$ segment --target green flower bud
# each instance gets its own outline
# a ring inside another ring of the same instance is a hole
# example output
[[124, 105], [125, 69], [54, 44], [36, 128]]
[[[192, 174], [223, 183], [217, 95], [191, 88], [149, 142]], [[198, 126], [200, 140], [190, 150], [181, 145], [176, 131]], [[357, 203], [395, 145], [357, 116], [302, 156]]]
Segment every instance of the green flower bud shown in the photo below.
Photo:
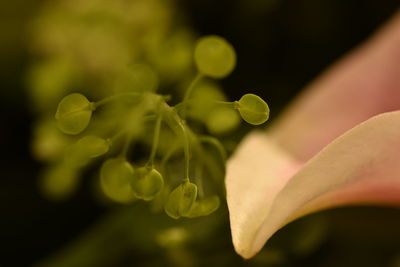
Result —
[[89, 135], [83, 137], [76, 143], [77, 147], [81, 152], [83, 154], [87, 157], [90, 158], [94, 158], [102, 155], [108, 152], [110, 146], [110, 142], [109, 141], [99, 137], [93, 135]]
[[132, 179], [134, 172], [132, 165], [123, 158], [112, 158], [114, 159], [109, 159], [103, 163], [100, 172], [100, 177], [101, 187], [106, 196], [115, 201], [123, 203], [127, 203], [133, 200], [134, 196], [130, 186], [130, 182]]
[[215, 105], [214, 101], [227, 101], [220, 86], [211, 80], [204, 79], [195, 85], [194, 89], [191, 95], [190, 104], [188, 105], [187, 114], [190, 117], [202, 121], [206, 121], [208, 117]]
[[133, 191], [136, 197], [147, 201], [151, 200], [162, 190], [164, 182], [162, 176], [158, 171], [153, 168], [145, 167], [141, 167], [135, 171], [130, 184]]
[[107, 140], [93, 135], [89, 135], [80, 139], [74, 144], [70, 146], [66, 149], [64, 159], [66, 164], [70, 166], [76, 166], [78, 167], [86, 165], [90, 159], [100, 156], [108, 152], [110, 144]]
[[167, 202], [164, 208], [165, 212], [171, 217], [175, 219], [185, 216], [189, 213], [192, 207], [195, 202], [197, 195], [197, 186], [189, 181], [185, 181], [172, 191], [168, 198]]
[[59, 127], [64, 133], [73, 135], [78, 134], [84, 130], [88, 125], [90, 121], [92, 113], [92, 105], [84, 95], [76, 93], [73, 93], [63, 98], [59, 104], [55, 116]]
[[230, 132], [237, 128], [240, 123], [240, 118], [235, 110], [231, 108], [227, 107], [214, 107], [209, 114], [206, 121], [206, 125], [209, 132], [216, 135], [222, 135]]
[[158, 76], [150, 66], [143, 64], [137, 64], [133, 66], [128, 68], [127, 68], [120, 72], [116, 79], [114, 86], [115, 92], [119, 93], [130, 92], [153, 92], [157, 90], [158, 84]]
[[220, 205], [220, 201], [218, 197], [219, 196], [212, 196], [207, 198], [196, 201], [190, 211], [186, 216], [186, 217], [192, 218], [202, 216], [206, 216], [212, 213], [218, 209]]
[[79, 176], [77, 170], [63, 165], [55, 165], [45, 171], [41, 176], [40, 183], [39, 185], [41, 190], [45, 195], [47, 197], [52, 200], [64, 200], [71, 196], [76, 190], [79, 182]]
[[231, 73], [235, 66], [236, 62], [236, 55], [234, 50], [232, 46], [224, 39], [218, 36], [211, 35], [201, 38], [198, 42], [195, 48], [194, 56], [195, 62], [200, 73], [206, 76], [214, 78], [221, 78], [225, 77]]
[[268, 106], [266, 102], [262, 99], [256, 95], [252, 94], [247, 94], [242, 96], [240, 100], [236, 102], [238, 111], [243, 119], [250, 124], [255, 125], [259, 125], [267, 121], [269, 117], [269, 113], [270, 111]]
[[50, 163], [59, 160], [63, 154], [66, 146], [68, 146], [71, 141], [69, 136], [67, 136], [60, 131], [54, 119], [48, 120], [47, 119], [39, 122], [34, 128], [32, 147], [32, 151], [35, 157], [41, 161]]

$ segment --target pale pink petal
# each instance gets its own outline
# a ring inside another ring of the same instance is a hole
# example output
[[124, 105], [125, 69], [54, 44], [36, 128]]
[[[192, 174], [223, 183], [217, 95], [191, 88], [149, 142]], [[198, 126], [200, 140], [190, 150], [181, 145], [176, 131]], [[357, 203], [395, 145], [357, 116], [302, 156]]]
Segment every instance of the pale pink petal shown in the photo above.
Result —
[[282, 147], [300, 160], [307, 160], [335, 138], [349, 129], [371, 117], [381, 113], [400, 109], [400, 11], [395, 17], [367, 42], [354, 52], [336, 64], [307, 88], [285, 112], [280, 116], [278, 121], [269, 129], [269, 133]]
[[350, 204], [400, 204], [400, 158], [396, 154], [400, 147], [400, 112], [379, 115], [354, 128], [336, 140], [334, 139], [349, 129], [377, 114], [400, 109], [400, 13], [398, 15], [371, 40], [355, 52], [337, 64], [310, 87], [266, 133], [253, 133], [244, 140], [228, 163], [226, 179], [227, 199], [230, 216], [233, 242], [237, 252], [245, 258], [251, 257], [260, 250], [269, 237], [281, 227], [293, 219], [310, 212], [334, 206]]
[[227, 201], [230, 213], [230, 220], [233, 242], [238, 253], [244, 256], [254, 241], [256, 232], [263, 222], [268, 213], [268, 209], [276, 195], [299, 168], [299, 164], [289, 155], [276, 146], [274, 142], [270, 140], [264, 132], [254, 132], [246, 137], [229, 161], [227, 168], [226, 181]]
[[292, 177], [293, 172], [298, 168], [298, 164], [289, 156], [280, 150], [266, 134], [254, 133], [248, 136], [229, 162], [227, 172], [227, 198], [230, 215], [233, 241], [236, 251], [245, 258], [253, 257], [274, 233], [288, 222], [301, 215], [321, 209], [346, 204], [400, 204], [400, 157], [398, 156], [400, 147], [400, 111], [380, 115], [370, 119], [349, 131], [334, 141], [308, 162]]

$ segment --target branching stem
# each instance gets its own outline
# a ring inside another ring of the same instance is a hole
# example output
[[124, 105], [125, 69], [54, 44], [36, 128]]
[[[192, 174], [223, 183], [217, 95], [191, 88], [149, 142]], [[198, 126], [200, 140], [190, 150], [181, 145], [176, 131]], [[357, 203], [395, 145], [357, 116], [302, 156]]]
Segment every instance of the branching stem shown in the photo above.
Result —
[[156, 121], [155, 126], [152, 148], [150, 156], [146, 166], [149, 166], [154, 167], [154, 161], [158, 145], [159, 141], [160, 132], [162, 119], [162, 114], [159, 114]]
[[193, 80], [186, 91], [182, 103], [182, 115], [181, 113], [182, 119], [185, 119], [186, 117], [186, 107], [189, 99], [191, 95], [193, 90], [197, 84], [203, 77], [200, 73], [198, 73]]

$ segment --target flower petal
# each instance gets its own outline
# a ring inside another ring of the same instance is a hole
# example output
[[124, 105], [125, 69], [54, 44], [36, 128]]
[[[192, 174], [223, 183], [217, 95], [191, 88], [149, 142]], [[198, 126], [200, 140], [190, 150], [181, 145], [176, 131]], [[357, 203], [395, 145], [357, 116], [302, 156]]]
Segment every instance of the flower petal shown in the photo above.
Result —
[[260, 227], [268, 213], [268, 209], [276, 195], [298, 169], [300, 165], [287, 153], [276, 146], [274, 142], [268, 139], [267, 135], [263, 132], [254, 132], [246, 137], [242, 142], [235, 154], [230, 158], [227, 166], [226, 181], [227, 201], [230, 213], [230, 221], [233, 241], [235, 248], [240, 255], [245, 256], [253, 243], [257, 229]]
[[228, 163], [226, 180], [228, 205], [230, 213], [232, 235], [235, 248], [238, 253], [245, 258], [253, 257], [274, 233], [288, 222], [302, 215], [322, 209], [345, 204], [369, 204], [373, 203], [382, 204], [400, 204], [400, 160], [398, 156], [400, 145], [400, 111], [382, 114], [372, 118], [352, 129], [337, 139], [326, 147], [300, 169], [297, 162], [275, 144], [273, 138], [263, 133], [254, 133], [248, 136]]
[[285, 112], [280, 116], [278, 121], [269, 130], [270, 135], [284, 148], [300, 160], [307, 160], [342, 133], [373, 116], [383, 113], [400, 109], [400, 11], [395, 17], [368, 41], [355, 51], [337, 63], [307, 88]]

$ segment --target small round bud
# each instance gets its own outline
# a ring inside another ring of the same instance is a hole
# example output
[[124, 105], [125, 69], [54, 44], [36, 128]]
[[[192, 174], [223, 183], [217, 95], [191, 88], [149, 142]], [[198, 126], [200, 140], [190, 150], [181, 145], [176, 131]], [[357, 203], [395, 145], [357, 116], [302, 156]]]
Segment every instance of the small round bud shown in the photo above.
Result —
[[183, 227], [172, 227], [164, 230], [160, 232], [157, 236], [157, 243], [161, 246], [167, 248], [171, 248], [183, 245], [189, 238], [189, 234], [188, 230]]
[[141, 167], [135, 171], [132, 179], [130, 184], [133, 191], [136, 197], [147, 201], [151, 200], [160, 192], [163, 187], [164, 182], [162, 176], [158, 171], [153, 168]]
[[177, 219], [188, 214], [192, 207], [195, 202], [197, 195], [197, 186], [189, 181], [185, 181], [172, 191], [168, 198], [167, 202], [164, 208], [165, 212], [172, 218]]
[[60, 131], [54, 119], [48, 120], [47, 119], [39, 122], [34, 128], [33, 133], [32, 151], [35, 157], [41, 161], [50, 163], [59, 160], [62, 155], [63, 155], [65, 147], [69, 145], [70, 141], [70, 137], [67, 136]]
[[234, 109], [226, 107], [214, 107], [209, 114], [206, 121], [206, 125], [209, 132], [216, 135], [222, 135], [230, 132], [237, 128], [240, 123], [240, 117]]
[[130, 185], [134, 172], [134, 170], [131, 164], [122, 158], [112, 158], [114, 159], [109, 159], [103, 163], [100, 172], [100, 177], [101, 187], [105, 195], [114, 201], [124, 203], [128, 203], [134, 199], [134, 195], [131, 189]]
[[65, 133], [74, 135], [78, 134], [84, 130], [88, 125], [90, 121], [92, 113], [91, 103], [88, 100], [83, 94], [73, 93], [63, 98], [59, 104], [57, 110], [55, 117], [58, 123], [59, 128]]
[[201, 38], [198, 42], [195, 48], [194, 56], [195, 62], [200, 73], [206, 76], [214, 78], [222, 78], [230, 74], [234, 68], [236, 63], [236, 55], [234, 50], [232, 46], [224, 39], [218, 36], [211, 35]]
[[94, 158], [102, 155], [108, 152], [110, 146], [110, 142], [104, 139], [97, 136], [92, 135], [88, 135], [83, 137], [76, 143], [77, 147], [81, 152], [83, 154], [87, 157], [90, 158]]
[[149, 59], [156, 68], [157, 72], [162, 78], [162, 80], [167, 82], [176, 81], [187, 75], [192, 65], [192, 53], [193, 41], [192, 32], [185, 29], [180, 29], [173, 32], [161, 42], [157, 41], [151, 48], [147, 49], [149, 53]]
[[187, 109], [187, 116], [195, 119], [201, 121], [205, 121], [213, 108], [215, 107], [215, 101], [226, 101], [226, 99], [221, 88], [218, 84], [211, 80], [207, 79], [203, 79], [198, 83], [195, 86], [191, 95], [190, 103]]
[[63, 165], [55, 165], [48, 169], [41, 175], [40, 184], [39, 183], [40, 188], [45, 195], [47, 197], [52, 200], [64, 200], [70, 197], [75, 191], [78, 185], [79, 181], [79, 176], [77, 170]]
[[258, 96], [253, 94], [245, 94], [240, 100], [236, 102], [237, 104], [237, 108], [241, 116], [244, 120], [250, 124], [255, 125], [259, 125], [267, 121], [269, 117], [269, 113], [270, 111], [268, 106], [266, 102]]
[[115, 92], [119, 93], [132, 92], [151, 92], [156, 91], [159, 82], [157, 74], [150, 66], [143, 64], [137, 64], [133, 66], [125, 69], [117, 76], [114, 84]]
[[68, 147], [65, 152], [64, 158], [65, 162], [69, 165], [78, 167], [86, 165], [90, 159], [100, 156], [108, 152], [110, 145], [109, 141], [99, 137], [93, 135], [89, 135], [81, 138], [74, 144]]
[[212, 213], [218, 209], [220, 205], [220, 201], [218, 196], [212, 196], [207, 198], [196, 201], [190, 211], [186, 216], [187, 217], [192, 218], [202, 216], [206, 216]]

